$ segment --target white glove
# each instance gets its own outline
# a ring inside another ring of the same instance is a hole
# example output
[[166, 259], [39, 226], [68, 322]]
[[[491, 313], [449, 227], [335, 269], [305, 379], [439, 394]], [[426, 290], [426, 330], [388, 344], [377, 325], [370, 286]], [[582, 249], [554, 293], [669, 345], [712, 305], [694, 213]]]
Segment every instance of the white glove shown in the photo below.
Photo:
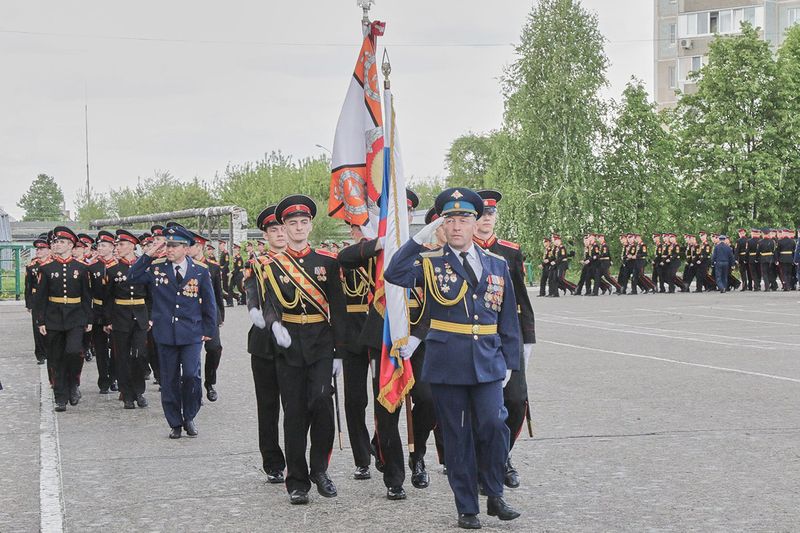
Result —
[[265, 329], [266, 323], [264, 319], [260, 309], [256, 308], [249, 309], [249, 316], [251, 321], [256, 327], [260, 329]]
[[332, 376], [335, 378], [341, 375], [343, 368], [342, 359], [338, 358], [333, 359], [332, 372]]
[[435, 220], [421, 229], [415, 236], [414, 234], [413, 240], [418, 244], [422, 244], [431, 241], [431, 240], [435, 233], [437, 228], [445, 221], [444, 217], [440, 217]]
[[407, 344], [400, 348], [400, 355], [402, 359], [406, 360], [410, 359], [417, 348], [421, 342], [421, 339], [413, 336], [410, 336]]
[[505, 388], [505, 387], [508, 383], [511, 377], [512, 371], [511, 369], [507, 369], [506, 371], [506, 375], [503, 381], [502, 387]]
[[274, 335], [277, 343], [280, 347], [287, 348], [291, 346], [292, 339], [288, 331], [281, 323], [277, 321], [273, 323], [271, 328]]
[[525, 366], [526, 370], [529, 366], [529, 360], [532, 353], [533, 348], [534, 344], [524, 344], [523, 347], [523, 354]]

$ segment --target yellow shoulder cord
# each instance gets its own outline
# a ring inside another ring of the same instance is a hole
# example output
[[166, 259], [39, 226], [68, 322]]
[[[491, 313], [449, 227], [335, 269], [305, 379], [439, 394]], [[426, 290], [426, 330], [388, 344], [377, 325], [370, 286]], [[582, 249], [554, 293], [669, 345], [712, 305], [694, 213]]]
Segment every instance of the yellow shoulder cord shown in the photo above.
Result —
[[[346, 296], [353, 298], [360, 298], [366, 295], [369, 289], [368, 284], [364, 280], [359, 277], [357, 283], [354, 283], [355, 287], [354, 289], [350, 289], [349, 279], [346, 275], [342, 285]], [[354, 278], [357, 277], [354, 273]]]
[[462, 285], [457, 296], [453, 299], [449, 299], [442, 295], [436, 283], [435, 284], [436, 277], [433, 265], [429, 258], [425, 257], [423, 260], [423, 269], [425, 282], [426, 292], [432, 296], [440, 305], [447, 306], [453, 306], [460, 302], [464, 297], [468, 289], [468, 286], [466, 282], [462, 281]]
[[300, 291], [295, 288], [295, 296], [294, 300], [290, 302], [285, 299], [280, 288], [275, 279], [271, 267], [267, 266], [264, 270], [266, 272], [268, 280], [279, 302], [284, 309], [294, 309], [300, 301]]
[[[420, 312], [418, 316], [416, 321], [410, 319], [410, 312], [409, 315], [409, 319], [410, 325], [415, 326], [420, 322], [424, 314], [427, 300], [426, 293], [424, 289], [423, 289], [421, 298], [419, 298], [421, 301]], [[416, 288], [411, 288], [411, 291], [416, 291]]]

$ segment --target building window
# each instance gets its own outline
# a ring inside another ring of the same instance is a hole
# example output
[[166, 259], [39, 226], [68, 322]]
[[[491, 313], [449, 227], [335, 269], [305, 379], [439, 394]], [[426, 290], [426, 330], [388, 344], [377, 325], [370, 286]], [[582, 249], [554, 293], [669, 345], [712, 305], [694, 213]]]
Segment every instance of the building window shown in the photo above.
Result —
[[787, 10], [787, 27], [794, 26], [800, 22], [800, 8], [791, 8]]
[[668, 67], [668, 85], [671, 90], [677, 88], [677, 75], [676, 68], [673, 64]]
[[668, 32], [669, 38], [669, 43], [670, 45], [674, 45], [677, 41], [677, 24], [673, 23], [672, 22], [669, 26]]
[[699, 71], [702, 67], [702, 56], [693, 56], [691, 59], [691, 71], [694, 72]]
[[[763, 26], [764, 12], [764, 7], [748, 7], [742, 8], [685, 14], [679, 17], [678, 33], [680, 38], [704, 36], [716, 34], [734, 34], [740, 32], [742, 22], [747, 22], [756, 27]], [[794, 22], [800, 22], [800, 12], [795, 15]]]

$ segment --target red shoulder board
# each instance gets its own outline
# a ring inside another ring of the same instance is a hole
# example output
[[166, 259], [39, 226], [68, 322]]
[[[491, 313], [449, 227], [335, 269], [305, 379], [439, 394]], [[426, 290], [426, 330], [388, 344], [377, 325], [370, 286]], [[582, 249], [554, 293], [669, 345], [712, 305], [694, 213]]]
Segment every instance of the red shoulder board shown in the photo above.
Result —
[[500, 245], [517, 250], [521, 249], [520, 248], [520, 245], [516, 243], [509, 241], [498, 239], [497, 241]]
[[323, 249], [316, 249], [315, 252], [321, 255], [332, 258], [336, 259], [337, 258], [337, 254]]

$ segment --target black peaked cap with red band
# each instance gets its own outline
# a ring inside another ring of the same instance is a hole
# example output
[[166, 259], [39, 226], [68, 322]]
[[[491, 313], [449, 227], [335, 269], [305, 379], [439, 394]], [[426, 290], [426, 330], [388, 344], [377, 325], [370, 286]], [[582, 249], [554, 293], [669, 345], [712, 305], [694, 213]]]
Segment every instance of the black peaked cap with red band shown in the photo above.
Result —
[[52, 231], [52, 240], [61, 239], [65, 239], [70, 240], [74, 244], [78, 242], [79, 240], [78, 236], [69, 228], [65, 226], [56, 226]]
[[257, 217], [257, 227], [263, 231], [272, 226], [280, 225], [276, 217], [276, 211], [277, 205], [270, 205], [263, 210]]
[[313, 199], [305, 195], [299, 194], [287, 196], [277, 204], [275, 213], [276, 219], [279, 224], [283, 224], [286, 219], [298, 216], [305, 216], [313, 219], [316, 215], [317, 211], [317, 207]]
[[[121, 228], [116, 231], [116, 241], [126, 241], [130, 242], [135, 245], [140, 243], [140, 238], [138, 238], [130, 232]], [[145, 233], [140, 237], [147, 238], [152, 238], [149, 234]]]

